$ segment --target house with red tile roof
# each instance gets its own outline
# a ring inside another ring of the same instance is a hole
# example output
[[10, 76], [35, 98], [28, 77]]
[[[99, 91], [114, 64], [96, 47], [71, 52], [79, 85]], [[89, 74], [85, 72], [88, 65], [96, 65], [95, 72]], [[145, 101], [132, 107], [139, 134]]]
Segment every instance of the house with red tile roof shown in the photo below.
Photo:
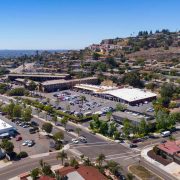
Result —
[[160, 154], [164, 157], [173, 161], [178, 162], [176, 163], [180, 164], [180, 140], [176, 141], [168, 141], [157, 146], [157, 148], [160, 150]]
[[62, 169], [56, 170], [56, 173], [58, 173], [63, 176], [67, 176], [68, 178], [68, 180], [107, 180], [107, 179], [104, 175], [99, 172], [99, 170], [92, 166], [85, 166], [83, 165], [79, 166], [76, 170], [75, 168], [70, 166], [61, 168]]

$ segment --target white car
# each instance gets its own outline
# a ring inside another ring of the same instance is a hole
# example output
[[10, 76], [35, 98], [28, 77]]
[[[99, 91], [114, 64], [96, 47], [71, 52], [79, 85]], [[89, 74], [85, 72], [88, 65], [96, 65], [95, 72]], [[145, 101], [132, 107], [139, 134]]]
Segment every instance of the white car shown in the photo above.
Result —
[[27, 144], [31, 141], [29, 140], [25, 140], [22, 144], [22, 146], [24, 146], [29, 145]]
[[72, 141], [74, 144], [78, 144], [80, 142], [78, 140], [74, 138], [73, 140], [72, 138]]

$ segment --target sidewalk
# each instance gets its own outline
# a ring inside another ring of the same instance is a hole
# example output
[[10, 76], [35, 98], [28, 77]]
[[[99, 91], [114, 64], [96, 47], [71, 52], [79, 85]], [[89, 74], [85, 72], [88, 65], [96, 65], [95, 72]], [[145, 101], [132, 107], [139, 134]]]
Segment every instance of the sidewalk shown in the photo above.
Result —
[[[173, 162], [169, 164], [166, 166], [165, 166], [151, 158], [147, 155], [148, 151], [152, 150], [153, 146], [146, 148], [141, 151], [141, 157], [142, 157], [152, 165], [155, 166], [159, 168], [163, 171], [164, 171], [175, 178], [176, 179], [180, 180], [180, 165], [177, 165], [179, 164]], [[172, 179], [171, 177], [170, 179]]]
[[68, 144], [66, 145], [60, 150], [55, 151], [46, 153], [36, 154], [28, 157], [31, 158], [33, 158], [31, 159], [36, 158], [48, 156], [51, 154], [54, 154], [60, 152], [64, 150], [65, 151], [69, 149], [70, 147]]

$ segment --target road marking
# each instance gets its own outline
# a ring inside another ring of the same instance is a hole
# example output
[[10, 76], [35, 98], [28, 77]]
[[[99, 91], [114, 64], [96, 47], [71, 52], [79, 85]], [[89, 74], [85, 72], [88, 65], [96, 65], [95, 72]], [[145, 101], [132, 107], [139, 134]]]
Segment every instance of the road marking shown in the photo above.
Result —
[[113, 146], [117, 144], [96, 144], [98, 145], [94, 144], [96, 145], [83, 146], [75, 146], [71, 148], [82, 148], [80, 147], [86, 148], [90, 147], [103, 146], [108, 146], [106, 145]]
[[88, 143], [84, 144], [85, 143], [81, 144], [75, 144], [71, 143], [72, 145], [77, 146], [82, 146], [91, 145], [96, 144], [94, 145], [99, 144], [110, 144], [107, 142], [103, 142], [99, 141], [101, 142]]
[[[32, 165], [38, 163], [38, 161], [35, 161], [31, 162], [27, 163], [29, 164], [25, 163], [22, 168], [22, 165], [18, 166], [15, 164], [17, 166], [12, 167], [13, 169], [7, 171], [2, 173], [0, 173], [0, 177], [2, 175], [4, 175], [17, 170], [17, 169], [21, 169], [27, 167], [31, 164]], [[46, 160], [44, 161], [46, 162], [50, 162], [58, 159], [55, 158], [54, 159]], [[15, 167], [16, 167], [16, 168], [15, 169]], [[31, 167], [31, 169], [32, 169], [32, 168]]]
[[133, 156], [132, 156], [125, 159], [123, 160], [126, 160], [137, 157], [138, 156], [140, 156], [140, 154], [138, 154]]
[[[127, 157], [130, 157], [127, 155], [125, 156], [120, 156], [116, 157], [108, 158], [106, 160], [119, 159]], [[132, 157], [131, 157], [129, 158], [134, 158]], [[139, 155], [138, 154], [138, 156], [139, 156]], [[124, 160], [125, 160], [125, 159], [124, 158]]]

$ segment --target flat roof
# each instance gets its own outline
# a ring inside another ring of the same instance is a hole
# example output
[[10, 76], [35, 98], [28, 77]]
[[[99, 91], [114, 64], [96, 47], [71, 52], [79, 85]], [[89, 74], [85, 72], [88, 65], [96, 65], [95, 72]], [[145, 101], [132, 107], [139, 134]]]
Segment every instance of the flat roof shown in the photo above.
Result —
[[62, 79], [54, 80], [45, 81], [42, 83], [40, 84], [45, 85], [51, 85], [65, 83], [69, 83], [79, 81], [80, 82], [86, 80], [98, 79], [96, 78], [98, 77], [87, 77], [89, 78], [76, 79], [66, 80]]
[[120, 89], [112, 90], [104, 92], [102, 93], [106, 94], [111, 95], [124, 100], [130, 102], [141, 100], [153, 97], [154, 97], [158, 96], [154, 93], [147, 91], [135, 88], [122, 88]]
[[91, 91], [98, 93], [99, 92], [103, 92], [104, 91], [117, 89], [119, 87], [111, 86], [102, 86], [87, 84], [80, 84], [73, 86], [76, 88], [83, 89]]
[[144, 119], [148, 122], [150, 121], [153, 122], [153, 118], [152, 120], [149, 116], [145, 115], [140, 115], [142, 114], [137, 115], [137, 113], [130, 112], [128, 113], [129, 112], [116, 111], [115, 113], [114, 111], [112, 115], [114, 116], [118, 116], [124, 119], [126, 119], [126, 118], [132, 121], [140, 122], [143, 118]]
[[70, 75], [68, 74], [57, 74], [51, 73], [53, 74], [48, 73], [50, 74], [42, 73], [33, 73], [29, 74], [8, 74], [8, 76], [15, 77], [20, 77], [18, 76], [27, 77], [65, 77]]
[[14, 127], [4, 121], [0, 119], [0, 130], [9, 129], [7, 128], [11, 128]]

